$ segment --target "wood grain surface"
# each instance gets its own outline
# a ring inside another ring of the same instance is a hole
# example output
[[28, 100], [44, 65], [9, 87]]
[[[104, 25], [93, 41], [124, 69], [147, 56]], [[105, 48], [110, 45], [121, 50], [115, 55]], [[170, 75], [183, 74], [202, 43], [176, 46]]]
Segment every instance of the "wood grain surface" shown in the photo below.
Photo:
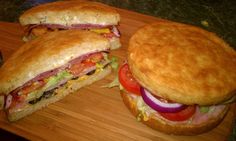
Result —
[[[231, 107], [231, 109], [224, 120], [218, 127], [207, 133], [196, 136], [177, 136], [164, 134], [148, 127], [137, 121], [135, 117], [130, 113], [123, 103], [119, 93], [119, 89], [115, 88], [109, 89], [100, 87], [112, 81], [116, 74], [114, 71], [113, 73], [104, 79], [89, 86], [81, 89], [75, 93], [66, 97], [62, 100], [48, 106], [48, 107], [38, 111], [31, 115], [14, 123], [9, 123], [6, 118], [5, 114], [1, 111], [0, 114], [0, 128], [24, 137], [30, 140], [79, 140], [138, 140], [145, 141], [149, 140], [166, 141], [221, 141], [226, 140], [231, 131], [233, 118], [235, 117], [235, 113], [233, 111], [235, 105]], [[111, 55], [119, 57], [119, 63], [124, 60], [126, 55], [126, 51], [129, 39], [136, 30], [146, 24], [156, 21], [160, 19], [120, 9], [117, 9], [121, 16], [121, 20], [119, 28], [121, 32], [122, 36], [121, 35], [122, 48], [112, 51]], [[5, 60], [18, 48], [23, 44], [22, 37], [22, 29], [19, 24], [13, 23], [8, 23], [0, 22], [0, 49], [2, 52]]]

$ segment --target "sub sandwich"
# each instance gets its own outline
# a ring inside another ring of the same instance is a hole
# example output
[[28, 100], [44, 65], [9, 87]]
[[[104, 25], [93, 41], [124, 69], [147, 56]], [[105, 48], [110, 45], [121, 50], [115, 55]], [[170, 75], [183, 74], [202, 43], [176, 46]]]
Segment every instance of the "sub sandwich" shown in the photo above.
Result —
[[88, 31], [73, 30], [73, 31], [66, 30], [64, 31], [52, 32], [26, 43], [21, 47], [8, 59], [6, 61], [0, 69], [0, 92], [2, 101], [0, 105], [2, 105], [7, 114], [9, 121], [15, 121], [28, 115], [39, 109], [57, 101], [69, 94], [74, 92], [80, 88], [83, 87], [103, 78], [111, 72], [110, 61], [108, 58], [108, 54], [110, 49], [110, 44], [107, 39], [95, 33]]
[[236, 51], [221, 39], [214, 34], [194, 26], [173, 22], [163, 21], [147, 25], [137, 31], [131, 38], [129, 42], [127, 61], [119, 68], [119, 79], [121, 91], [121, 95], [125, 104], [132, 113], [137, 119], [152, 128], [168, 134], [183, 135], [194, 135], [206, 132], [216, 127], [223, 119], [229, 109], [231, 103], [235, 102], [236, 88]]
[[19, 22], [24, 28], [24, 35], [23, 40], [26, 41], [34, 39], [45, 34], [49, 32], [53, 32], [61, 30], [73, 30], [78, 29], [89, 30], [97, 33], [109, 39], [111, 45], [111, 49], [115, 49], [121, 46], [119, 38], [120, 36], [117, 26], [120, 20], [120, 16], [117, 11], [110, 8], [110, 7], [100, 3], [94, 2], [65, 1], [58, 1], [56, 2], [48, 3], [37, 6], [30, 9], [24, 12], [19, 18]]

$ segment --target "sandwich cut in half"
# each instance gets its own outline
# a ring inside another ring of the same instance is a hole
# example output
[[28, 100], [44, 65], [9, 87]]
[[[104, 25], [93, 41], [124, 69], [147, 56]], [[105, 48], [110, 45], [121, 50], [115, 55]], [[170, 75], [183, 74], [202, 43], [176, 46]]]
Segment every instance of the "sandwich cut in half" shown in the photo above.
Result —
[[169, 134], [182, 135], [194, 135], [206, 132], [217, 126], [222, 120], [226, 114], [231, 104], [235, 99], [236, 85], [236, 51], [214, 34], [199, 28], [189, 25], [166, 21], [161, 22], [156, 22], [145, 26], [137, 31], [131, 38], [129, 42], [127, 62], [122, 65], [119, 70], [119, 80], [121, 87], [121, 95], [125, 104], [136, 117], [145, 124], [152, 128]]
[[109, 39], [111, 45], [111, 49], [115, 49], [121, 46], [119, 38], [120, 36], [117, 26], [120, 20], [120, 16], [117, 11], [113, 9], [106, 5], [100, 3], [94, 2], [65, 1], [58, 1], [56, 2], [48, 3], [36, 6], [24, 12], [19, 18], [19, 22], [24, 28], [24, 36], [23, 40], [26, 41], [34, 39], [39, 36], [41, 36], [49, 32], [53, 32], [61, 30], [73, 30], [78, 29], [89, 30], [97, 33]]
[[8, 119], [11, 121], [15, 121], [30, 114], [39, 109], [49, 104], [57, 101], [81, 88], [103, 78], [111, 72], [110, 62], [108, 58], [108, 54], [110, 49], [110, 44], [107, 39], [95, 33], [89, 31], [77, 30], [71, 31], [67, 30], [65, 31], [61, 31], [50, 33], [28, 42], [22, 46], [8, 59], [6, 61], [0, 69], [0, 92], [2, 101], [1, 103], [6, 111]]

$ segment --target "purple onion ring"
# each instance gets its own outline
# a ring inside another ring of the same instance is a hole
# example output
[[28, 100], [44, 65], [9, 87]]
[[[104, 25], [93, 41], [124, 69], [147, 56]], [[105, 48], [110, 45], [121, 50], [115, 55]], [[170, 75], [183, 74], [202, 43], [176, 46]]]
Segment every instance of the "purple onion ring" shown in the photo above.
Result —
[[153, 109], [159, 112], [164, 112], [168, 113], [173, 112], [177, 112], [185, 108], [185, 105], [178, 103], [170, 103], [164, 102], [153, 96], [149, 91], [144, 88], [141, 88], [141, 95], [145, 103]]

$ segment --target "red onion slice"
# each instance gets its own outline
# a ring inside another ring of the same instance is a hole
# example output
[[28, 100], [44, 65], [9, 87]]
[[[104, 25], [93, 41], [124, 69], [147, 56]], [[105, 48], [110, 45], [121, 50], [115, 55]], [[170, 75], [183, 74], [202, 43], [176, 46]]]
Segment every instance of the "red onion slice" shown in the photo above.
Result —
[[173, 112], [177, 112], [183, 109], [184, 107], [185, 109], [185, 105], [178, 103], [169, 103], [163, 102], [160, 100], [154, 97], [149, 91], [144, 88], [141, 88], [141, 95], [145, 103], [153, 109], [159, 112], [169, 112], [167, 113]]
[[120, 33], [116, 26], [113, 26], [112, 28], [112, 32], [116, 35], [114, 36], [120, 37]]
[[5, 110], [6, 108], [7, 110], [10, 106], [12, 102], [12, 95], [11, 94], [7, 95], [6, 100]]

